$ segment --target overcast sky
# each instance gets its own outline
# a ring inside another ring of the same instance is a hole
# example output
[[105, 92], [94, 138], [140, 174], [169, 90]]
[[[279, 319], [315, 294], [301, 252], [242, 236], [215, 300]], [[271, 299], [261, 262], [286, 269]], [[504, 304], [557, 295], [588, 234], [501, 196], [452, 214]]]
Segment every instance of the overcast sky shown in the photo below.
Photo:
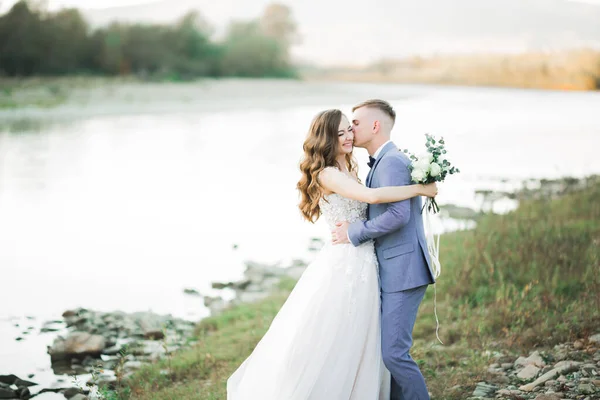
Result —
[[[106, 8], [147, 3], [153, 2], [146, 0], [47, 0], [50, 9], [57, 9], [65, 7], [90, 8]], [[0, 10], [6, 10], [19, 0], [0, 0]]]
[[[147, 0], [46, 0], [50, 9], [56, 9], [64, 7], [72, 7], [92, 9], [111, 8], [111, 7], [133, 5], [154, 2]], [[5, 10], [18, 1], [16, 0], [0, 0], [0, 10]], [[600, 0], [564, 0], [566, 1], [579, 2], [583, 3], [598, 4], [600, 5]]]

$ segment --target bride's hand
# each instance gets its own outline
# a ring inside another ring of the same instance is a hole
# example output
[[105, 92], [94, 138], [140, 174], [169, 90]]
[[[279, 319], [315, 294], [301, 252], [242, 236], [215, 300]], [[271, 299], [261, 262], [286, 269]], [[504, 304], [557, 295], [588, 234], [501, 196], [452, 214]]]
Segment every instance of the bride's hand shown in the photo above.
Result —
[[419, 193], [423, 196], [426, 196], [431, 198], [435, 197], [438, 193], [437, 183], [435, 181], [434, 183], [428, 184], [425, 185], [421, 184], [421, 193]]

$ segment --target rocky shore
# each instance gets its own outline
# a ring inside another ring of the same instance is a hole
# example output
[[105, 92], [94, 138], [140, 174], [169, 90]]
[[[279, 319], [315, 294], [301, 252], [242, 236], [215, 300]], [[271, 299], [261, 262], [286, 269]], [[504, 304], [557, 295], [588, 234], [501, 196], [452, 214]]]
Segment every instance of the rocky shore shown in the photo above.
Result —
[[123, 312], [97, 312], [80, 308], [66, 311], [62, 314], [63, 320], [49, 321], [43, 324], [40, 333], [49, 332], [62, 332], [47, 349], [57, 381], [48, 387], [43, 387], [35, 382], [35, 374], [27, 377], [33, 381], [26, 381], [15, 375], [0, 375], [0, 399], [28, 399], [33, 398], [37, 400], [58, 399], [81, 400], [87, 399], [91, 389], [95, 387], [105, 387], [112, 388], [124, 381], [145, 363], [157, 360], [184, 346], [191, 344], [195, 322], [144, 312], [128, 314]]
[[[511, 357], [499, 352], [491, 355], [494, 361], [487, 370], [491, 378], [486, 382], [479, 382], [477, 386], [469, 400], [497, 399], [530, 400], [544, 400], [577, 399], [585, 400], [600, 399], [600, 332], [587, 338], [568, 343], [557, 345], [548, 350], [533, 351], [527, 356]], [[457, 387], [450, 390], [460, 389]]]
[[[56, 381], [46, 387], [37, 384], [33, 373], [27, 377], [30, 381], [14, 375], [0, 375], [0, 399], [82, 400], [95, 398], [93, 388], [101, 387], [113, 389], [125, 382], [127, 378], [146, 363], [150, 363], [167, 356], [179, 348], [193, 344], [193, 331], [197, 323], [146, 312], [128, 314], [123, 312], [99, 312], [80, 308], [62, 313], [62, 320], [46, 321], [39, 329], [40, 333], [54, 332], [60, 334], [47, 349]], [[283, 266], [276, 264], [268, 265], [248, 261], [242, 280], [234, 282], [214, 282], [211, 287], [218, 290], [233, 290], [235, 297], [229, 301], [220, 296], [214, 297], [204, 296], [202, 300], [212, 315], [218, 315], [226, 308], [240, 304], [256, 302], [279, 290], [286, 280], [292, 284], [299, 279], [308, 264], [302, 260], [294, 260], [288, 265]], [[323, 245], [319, 238], [311, 241], [311, 250], [316, 251]], [[202, 297], [195, 289], [184, 289], [186, 295]]]
[[[212, 288], [220, 290], [225, 289], [232, 289], [235, 293], [235, 297], [229, 301], [224, 300], [222, 296], [212, 297], [204, 296], [204, 304], [210, 311], [211, 315], [217, 315], [227, 308], [244, 303], [251, 303], [264, 299], [279, 289], [284, 280], [288, 280], [294, 282], [298, 280], [306, 268], [307, 264], [304, 260], [293, 260], [290, 265], [285, 266], [273, 265], [266, 265], [253, 262], [246, 262], [246, 269], [241, 280], [234, 282], [212, 282]], [[313, 240], [312, 245], [316, 251], [323, 244], [317, 240]]]

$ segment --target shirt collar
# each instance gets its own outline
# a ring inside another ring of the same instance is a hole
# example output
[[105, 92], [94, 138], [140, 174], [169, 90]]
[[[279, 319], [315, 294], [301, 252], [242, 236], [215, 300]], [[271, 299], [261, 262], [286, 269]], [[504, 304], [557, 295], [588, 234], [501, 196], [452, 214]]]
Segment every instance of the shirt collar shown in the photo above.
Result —
[[382, 150], [387, 144], [391, 142], [391, 140], [388, 140], [377, 149], [373, 156], [374, 159], [377, 159]]

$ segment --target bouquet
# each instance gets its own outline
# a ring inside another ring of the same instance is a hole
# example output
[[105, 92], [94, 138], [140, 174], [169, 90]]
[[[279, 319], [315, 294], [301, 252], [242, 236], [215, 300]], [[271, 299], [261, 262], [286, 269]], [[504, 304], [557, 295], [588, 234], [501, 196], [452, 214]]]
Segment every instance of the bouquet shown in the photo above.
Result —
[[[413, 182], [421, 184], [427, 184], [437, 182], [443, 182], [448, 174], [452, 175], [461, 171], [458, 168], [454, 167], [446, 157], [447, 152], [443, 138], [437, 140], [433, 135], [426, 134], [426, 145], [427, 151], [416, 156], [409, 153], [408, 150], [402, 150], [408, 154], [413, 163], [408, 167], [411, 172], [411, 177]], [[441, 265], [439, 259], [439, 235], [435, 236], [432, 229], [430, 215], [440, 212], [435, 198], [427, 198], [425, 203], [421, 212], [427, 207], [427, 211], [424, 216], [424, 220], [427, 246], [431, 261], [434, 278], [438, 278], [441, 273]], [[434, 310], [436, 322], [436, 338], [443, 344], [438, 335], [439, 327], [439, 322], [437, 314], [436, 300], [437, 296], [436, 286], [434, 283]]]
[[[454, 167], [446, 157], [445, 143], [443, 138], [437, 141], [433, 135], [426, 134], [426, 145], [427, 151], [422, 153], [417, 156], [410, 154], [407, 149], [402, 151], [408, 154], [412, 162], [409, 168], [413, 182], [421, 184], [427, 184], [435, 182], [443, 182], [448, 174], [453, 174], [461, 172], [458, 168]], [[439, 212], [439, 207], [434, 198], [427, 198], [423, 208], [427, 207], [428, 211], [434, 214]]]

